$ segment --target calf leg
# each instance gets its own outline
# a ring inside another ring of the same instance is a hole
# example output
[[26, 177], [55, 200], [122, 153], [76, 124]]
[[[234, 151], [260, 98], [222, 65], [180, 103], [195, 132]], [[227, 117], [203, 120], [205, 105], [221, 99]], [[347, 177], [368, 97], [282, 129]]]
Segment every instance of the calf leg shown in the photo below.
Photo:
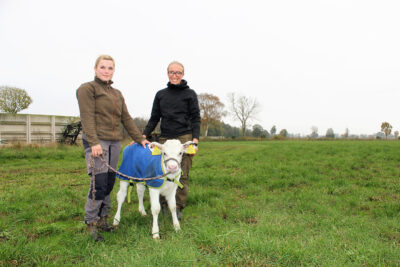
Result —
[[117, 212], [114, 218], [113, 224], [114, 226], [118, 226], [120, 221], [122, 204], [125, 200], [127, 194], [127, 190], [129, 185], [129, 182], [127, 181], [120, 181], [120, 188], [117, 194], [117, 199], [118, 205]]
[[160, 193], [159, 190], [155, 190], [150, 188], [149, 190], [150, 194], [151, 209], [153, 217], [153, 224], [152, 231], [153, 239], [158, 239], [160, 238], [159, 231], [158, 220], [158, 216], [160, 212], [161, 206], [160, 208], [159, 197]]
[[137, 190], [138, 199], [139, 205], [139, 212], [140, 212], [142, 216], [146, 216], [147, 214], [145, 210], [143, 202], [144, 194], [146, 188], [145, 185], [141, 184], [142, 183], [138, 183], [136, 184]]
[[166, 196], [167, 202], [168, 202], [168, 206], [171, 212], [173, 223], [173, 224], [175, 231], [179, 231], [180, 229], [180, 225], [179, 221], [177, 217], [176, 208], [176, 201], [175, 196], [176, 190], [172, 190], [174, 191], [170, 194]]

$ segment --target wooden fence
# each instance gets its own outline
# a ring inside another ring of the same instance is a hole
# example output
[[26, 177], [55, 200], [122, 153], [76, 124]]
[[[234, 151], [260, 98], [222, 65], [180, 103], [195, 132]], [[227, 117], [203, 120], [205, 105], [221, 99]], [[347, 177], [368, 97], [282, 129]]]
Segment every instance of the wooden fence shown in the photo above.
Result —
[[15, 142], [38, 143], [44, 143], [57, 142], [62, 139], [63, 133], [66, 125], [79, 120], [79, 117], [65, 116], [42, 115], [24, 114], [18, 114], [0, 113], [0, 144], [15, 143]]

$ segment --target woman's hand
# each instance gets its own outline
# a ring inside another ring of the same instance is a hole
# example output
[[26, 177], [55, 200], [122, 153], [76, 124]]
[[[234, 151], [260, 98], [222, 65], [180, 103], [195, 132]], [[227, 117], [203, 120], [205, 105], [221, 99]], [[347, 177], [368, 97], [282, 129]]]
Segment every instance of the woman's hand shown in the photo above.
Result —
[[[129, 145], [133, 145], [135, 142], [133, 139]], [[142, 135], [143, 138], [146, 139], [146, 135]], [[142, 143], [142, 145], [143, 145], [143, 144]]]
[[152, 143], [147, 140], [147, 139], [143, 139], [143, 141], [141, 143], [144, 148], [146, 144], [150, 144]]
[[92, 151], [92, 156], [96, 158], [97, 157], [103, 153], [102, 148], [100, 144], [96, 145], [91, 147]]
[[[150, 144], [150, 142], [146, 140], [146, 136], [144, 135], [142, 135], [144, 139], [143, 139], [142, 143], [141, 143], [143, 147], [146, 147], [146, 144]], [[130, 146], [134, 144], [135, 142], [133, 139], [132, 142], [129, 144]], [[144, 142], [145, 141], [147, 142]]]

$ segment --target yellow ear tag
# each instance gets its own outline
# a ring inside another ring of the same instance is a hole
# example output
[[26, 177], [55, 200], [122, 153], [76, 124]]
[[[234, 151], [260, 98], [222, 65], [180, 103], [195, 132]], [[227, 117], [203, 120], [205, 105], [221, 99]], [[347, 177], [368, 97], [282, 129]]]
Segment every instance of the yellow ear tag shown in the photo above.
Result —
[[190, 145], [189, 146], [186, 151], [187, 154], [196, 154], [196, 152], [192, 144]]
[[153, 148], [152, 155], [161, 155], [161, 153], [160, 149], [156, 146]]

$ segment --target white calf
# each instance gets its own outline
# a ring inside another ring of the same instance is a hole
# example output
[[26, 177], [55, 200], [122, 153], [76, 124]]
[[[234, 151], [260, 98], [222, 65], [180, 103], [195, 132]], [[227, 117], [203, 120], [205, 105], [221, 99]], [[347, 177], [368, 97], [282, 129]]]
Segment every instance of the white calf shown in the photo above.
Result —
[[[152, 234], [154, 239], [160, 239], [159, 233], [158, 218], [161, 209], [159, 200], [160, 194], [165, 197], [172, 215], [173, 225], [176, 231], [180, 230], [180, 226], [176, 211], [176, 201], [175, 197], [178, 184], [174, 182], [175, 179], [178, 183], [181, 175], [181, 168], [180, 164], [182, 160], [183, 152], [185, 154], [187, 147], [193, 142], [189, 141], [183, 144], [178, 140], [167, 140], [163, 145], [155, 142], [151, 143], [161, 149], [163, 169], [169, 174], [163, 179], [167, 179], [161, 188], [149, 188], [152, 216], [153, 214], [153, 221]], [[117, 194], [118, 208], [113, 222], [114, 226], [118, 225], [120, 221], [122, 204], [125, 200], [129, 183], [128, 181], [122, 180], [120, 182], [120, 189]], [[139, 203], [139, 211], [143, 216], [147, 215], [143, 203], [143, 199], [146, 186], [141, 183], [136, 183]]]

